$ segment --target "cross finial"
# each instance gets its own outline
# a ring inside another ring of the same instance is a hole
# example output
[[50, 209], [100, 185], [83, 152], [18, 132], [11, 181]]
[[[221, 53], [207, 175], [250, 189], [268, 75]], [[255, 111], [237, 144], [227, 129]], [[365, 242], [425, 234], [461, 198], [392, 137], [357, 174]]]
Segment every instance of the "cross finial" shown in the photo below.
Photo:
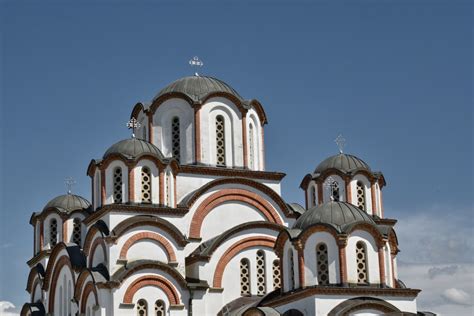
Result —
[[128, 129], [132, 129], [132, 138], [135, 138], [135, 130], [141, 126], [141, 125], [133, 116], [126, 124], [126, 127], [127, 125]]
[[339, 134], [335, 140], [335, 142], [337, 145], [339, 149], [339, 151], [342, 155], [344, 147], [346, 143], [346, 139], [344, 138], [342, 134]]
[[[204, 65], [202, 61], [196, 56], [194, 56], [190, 61], [189, 59], [189, 63], [193, 68], [193, 66], [196, 67], [202, 67]], [[195, 76], [199, 76], [198, 72], [196, 70], [195, 75]]]
[[76, 182], [72, 177], [68, 177], [64, 180], [67, 190], [67, 194], [71, 194], [72, 192], [72, 186], [76, 184]]

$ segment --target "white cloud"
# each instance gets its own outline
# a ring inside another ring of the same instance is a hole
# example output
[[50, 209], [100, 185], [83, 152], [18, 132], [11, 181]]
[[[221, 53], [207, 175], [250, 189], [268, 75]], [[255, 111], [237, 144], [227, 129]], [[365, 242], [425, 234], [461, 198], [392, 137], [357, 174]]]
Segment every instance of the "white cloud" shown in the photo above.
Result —
[[18, 316], [20, 315], [19, 312], [16, 312], [11, 309], [14, 309], [15, 307], [11, 302], [5, 301], [0, 301], [0, 316]]
[[470, 295], [464, 291], [460, 289], [454, 288], [450, 288], [445, 290], [442, 294], [443, 297], [452, 302], [456, 304], [467, 305], [472, 305], [472, 300]]

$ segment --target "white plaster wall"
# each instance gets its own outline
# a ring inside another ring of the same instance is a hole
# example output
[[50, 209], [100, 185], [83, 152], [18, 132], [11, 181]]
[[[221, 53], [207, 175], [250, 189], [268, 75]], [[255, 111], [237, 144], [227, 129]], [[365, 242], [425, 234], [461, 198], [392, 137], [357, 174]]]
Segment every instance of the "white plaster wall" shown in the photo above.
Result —
[[73, 295], [72, 283], [73, 277], [68, 267], [64, 266], [61, 270], [58, 276], [55, 292], [54, 307], [54, 315], [61, 316], [66, 316], [70, 314], [72, 306], [72, 302], [70, 301]]
[[154, 143], [162, 152], [167, 157], [172, 157], [172, 140], [171, 125], [173, 117], [178, 117], [180, 122], [180, 147], [181, 163], [186, 164], [193, 163], [195, 159], [194, 156], [194, 110], [187, 101], [177, 98], [173, 98], [162, 103], [158, 108], [153, 117], [154, 133]]
[[143, 113], [145, 112], [141, 111], [138, 114], [137, 121], [139, 122], [140, 126], [136, 131], [136, 137], [143, 140], [148, 141], [148, 117]]
[[51, 221], [52, 219], [56, 219], [57, 223], [57, 228], [58, 234], [57, 243], [59, 243], [64, 240], [63, 239], [63, 222], [59, 215], [55, 213], [50, 213], [44, 220], [44, 238], [45, 248], [50, 249], [51, 249], [50, 240], [50, 227]]
[[122, 203], [128, 202], [128, 168], [121, 160], [112, 161], [108, 166], [106, 170], [106, 199], [105, 204], [110, 204], [114, 203], [114, 171], [117, 167], [121, 168], [122, 172]]
[[67, 232], [67, 236], [65, 236], [64, 241], [67, 242], [72, 242], [72, 237], [74, 226], [74, 219], [78, 218], [80, 222], [81, 226], [81, 245], [78, 246], [82, 246], [82, 242], [83, 243], [86, 236], [86, 229], [83, 223], [82, 222], [85, 216], [83, 214], [77, 213], [74, 216], [66, 220]]
[[325, 203], [331, 201], [331, 190], [330, 186], [325, 184], [329, 182], [328, 177], [332, 177], [332, 179], [338, 183], [339, 189], [339, 201], [343, 202], [346, 201], [346, 197], [345, 182], [341, 177], [335, 174], [331, 174], [333, 175], [327, 176], [323, 182], [323, 202]]
[[[282, 278], [283, 280], [283, 290], [286, 292], [299, 288], [298, 271], [298, 259], [297, 252], [294, 248], [292, 244], [287, 240], [285, 243], [283, 250]], [[291, 271], [289, 253], [293, 252], [293, 259], [294, 267], [293, 265], [294, 273], [294, 280], [295, 288], [291, 288], [291, 284], [292, 284], [290, 276], [291, 276]]]
[[144, 166], [148, 167], [151, 173], [151, 199], [153, 204], [159, 204], [159, 171], [156, 165], [151, 161], [147, 159], [140, 159], [134, 169], [135, 189], [135, 202], [140, 203], [142, 202], [141, 195], [141, 173]]
[[226, 167], [243, 166], [243, 151], [241, 114], [236, 105], [226, 98], [218, 97], [209, 99], [200, 109], [201, 131], [201, 152], [202, 162], [207, 164], [216, 165], [216, 145], [215, 120], [218, 115], [222, 115], [225, 120], [225, 141], [226, 163]]
[[366, 262], [368, 274], [368, 279], [369, 283], [380, 283], [379, 265], [378, 256], [378, 252], [376, 244], [374, 238], [368, 232], [360, 230], [355, 230], [348, 238], [348, 242], [346, 248], [346, 253], [348, 280], [349, 283], [357, 283], [358, 278], [357, 277], [356, 252], [356, 246], [357, 242], [361, 241], [365, 243], [366, 247], [367, 262]]
[[[101, 263], [103, 263], [106, 267], [107, 265], [107, 261], [105, 257], [104, 256], [104, 251], [103, 246], [102, 246], [99, 244], [94, 251], [93, 256], [92, 263], [92, 267], [95, 267]], [[107, 249], [105, 249], [105, 252], [107, 252]]]
[[384, 248], [385, 271], [385, 282], [388, 286], [392, 287], [394, 286], [393, 281], [393, 276], [391, 260], [391, 248], [389, 243], [387, 242]]
[[253, 108], [248, 111], [246, 115], [247, 125], [247, 144], [248, 148], [247, 153], [250, 155], [250, 135], [249, 133], [251, 124], [253, 126], [254, 134], [253, 132], [254, 150], [253, 154], [254, 156], [254, 166], [250, 166], [250, 156], [249, 157], [248, 161], [249, 163], [249, 167], [253, 170], [264, 170], [265, 165], [263, 160], [263, 156], [262, 131], [263, 127], [261, 126], [260, 121], [257, 114]]
[[42, 292], [40, 284], [38, 283], [33, 290], [32, 301], [32, 303], [36, 302], [42, 298]]
[[359, 181], [363, 184], [365, 195], [365, 199], [366, 207], [365, 209], [367, 213], [373, 215], [372, 208], [372, 207], [371, 184], [365, 176], [361, 174], [356, 174], [353, 178], [350, 183], [351, 189], [351, 193], [352, 201], [351, 203], [357, 206], [358, 202], [357, 197], [357, 182]]
[[378, 183], [375, 184], [376, 201], [376, 205], [377, 215], [381, 217], [382, 217], [382, 211], [381, 213], [382, 208], [380, 196], [381, 194], [380, 187]]
[[316, 232], [307, 239], [304, 251], [305, 273], [305, 282], [307, 286], [317, 285], [318, 283], [317, 273], [316, 246], [323, 242], [327, 245], [328, 253], [329, 283], [334, 284], [339, 283], [339, 275], [340, 275], [338, 246], [334, 238], [330, 233], [324, 232]]

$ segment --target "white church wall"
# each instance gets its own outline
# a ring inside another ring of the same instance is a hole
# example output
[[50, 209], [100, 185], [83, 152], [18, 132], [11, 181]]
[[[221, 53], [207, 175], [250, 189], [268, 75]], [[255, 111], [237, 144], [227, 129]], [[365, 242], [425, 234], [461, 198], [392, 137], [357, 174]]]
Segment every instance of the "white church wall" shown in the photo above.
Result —
[[303, 313], [303, 315], [318, 315], [320, 314], [316, 314], [315, 309], [316, 311], [315, 301], [313, 297], [306, 297], [299, 300], [291, 302], [290, 303], [274, 307], [276, 310], [282, 314], [289, 310], [294, 309], [299, 311]]
[[[283, 248], [283, 261], [282, 266], [283, 286], [283, 290], [286, 292], [291, 291], [299, 287], [298, 274], [298, 256], [297, 252], [294, 248], [290, 241], [287, 240]], [[293, 252], [293, 269], [290, 264], [290, 259], [289, 254]], [[291, 288], [292, 284], [291, 271], [293, 271], [293, 276], [295, 288]]]
[[[247, 152], [249, 156], [248, 158], [249, 168], [252, 170], [264, 170], [265, 166], [264, 165], [263, 157], [264, 155], [263, 151], [262, 136], [262, 131], [263, 127], [261, 125], [256, 112], [253, 108], [248, 110], [246, 115], [247, 125], [247, 135], [244, 136], [247, 137], [247, 148], [248, 146]], [[253, 127], [253, 142], [254, 146], [253, 151], [254, 165], [252, 166], [250, 165], [251, 161], [250, 157], [251, 153], [250, 146], [251, 141], [250, 138], [250, 128], [251, 124]]]
[[117, 160], [110, 163], [107, 168], [105, 172], [106, 176], [106, 199], [105, 204], [110, 204], [114, 203], [114, 172], [116, 168], [121, 168], [122, 174], [122, 187], [121, 191], [122, 199], [122, 203], [128, 202], [128, 168], [121, 160]]
[[37, 301], [42, 299], [42, 291], [40, 283], [38, 282], [35, 286], [32, 292], [31, 301], [32, 303], [37, 302]]
[[338, 246], [334, 237], [330, 233], [324, 232], [316, 232], [309, 237], [306, 242], [304, 251], [305, 273], [305, 282], [306, 286], [318, 285], [318, 282], [316, 248], [320, 243], [325, 243], [328, 250], [328, 263], [329, 281], [331, 284], [335, 284], [339, 283], [339, 275], [340, 275]]
[[348, 283], [357, 283], [358, 279], [357, 275], [356, 252], [356, 244], [360, 241], [365, 242], [367, 259], [366, 266], [368, 279], [369, 283], [380, 283], [379, 265], [378, 256], [378, 250], [374, 239], [371, 234], [365, 231], [360, 230], [356, 230], [352, 232], [348, 238], [346, 249]]
[[357, 182], [360, 182], [359, 181], [363, 184], [365, 196], [365, 210], [368, 214], [373, 215], [372, 206], [371, 185], [369, 181], [365, 175], [361, 174], [356, 174], [352, 179], [350, 183], [351, 189], [351, 199], [352, 199], [351, 203], [357, 206], [358, 205], [357, 194]]
[[140, 125], [138, 129], [136, 131], [136, 137], [143, 140], [148, 141], [148, 118], [143, 111], [141, 111], [138, 113], [137, 120]]
[[309, 208], [319, 205], [318, 194], [317, 184], [314, 182], [316, 181], [311, 181], [308, 186], [307, 190], [306, 191], [306, 196], [308, 203], [308, 208]]
[[385, 282], [388, 286], [392, 287], [394, 286], [393, 281], [393, 274], [391, 260], [391, 249], [390, 245], [387, 241], [384, 248], [385, 272]]
[[57, 243], [59, 243], [64, 240], [63, 239], [63, 222], [61, 218], [58, 214], [54, 213], [49, 213], [44, 220], [44, 241], [45, 245], [44, 245], [46, 249], [50, 249], [52, 248], [50, 242], [51, 230], [51, 222], [54, 218], [55, 219], [57, 223]]

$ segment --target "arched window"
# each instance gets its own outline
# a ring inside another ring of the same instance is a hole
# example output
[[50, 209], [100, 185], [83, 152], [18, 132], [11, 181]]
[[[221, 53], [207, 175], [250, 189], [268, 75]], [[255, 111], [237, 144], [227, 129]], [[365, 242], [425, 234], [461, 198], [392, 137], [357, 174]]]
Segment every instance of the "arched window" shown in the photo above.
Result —
[[72, 238], [72, 242], [77, 244], [77, 245], [81, 246], [81, 234], [82, 232], [80, 219], [79, 218], [75, 218], [73, 221], [73, 227]]
[[273, 277], [273, 287], [274, 289], [281, 288], [281, 275], [280, 266], [280, 262], [277, 258], [276, 260], [274, 260], [272, 265]]
[[288, 254], [289, 258], [289, 262], [290, 280], [290, 290], [291, 290], [295, 289], [295, 278], [294, 259], [293, 252], [290, 248]]
[[264, 295], [266, 292], [265, 268], [265, 255], [263, 251], [259, 250], [260, 251], [257, 251], [256, 261], [257, 269], [257, 295]]
[[317, 270], [318, 284], [319, 285], [327, 285], [329, 284], [328, 263], [328, 252], [327, 245], [324, 243], [319, 243], [316, 247]]
[[310, 193], [311, 202], [311, 206], [316, 206], [316, 190], [315, 186], [311, 186]]
[[114, 203], [122, 203], [122, 191], [123, 181], [122, 172], [122, 168], [118, 167], [114, 169], [113, 176], [113, 195]]
[[366, 247], [364, 243], [360, 241], [356, 243], [356, 261], [357, 267], [358, 283], [368, 283], [368, 277], [367, 260]]
[[155, 316], [165, 316], [165, 310], [166, 312], [165, 303], [161, 300], [157, 300], [155, 303]]
[[249, 163], [250, 169], [255, 169], [255, 157], [254, 152], [255, 148], [254, 139], [254, 131], [253, 124], [250, 124], [249, 127], [249, 137], [248, 135], [249, 141]]
[[365, 189], [364, 185], [361, 181], [357, 181], [356, 185], [357, 199], [357, 206], [362, 210], [366, 210], [366, 202]]
[[147, 167], [143, 167], [141, 172], [142, 196], [142, 203], [151, 203], [151, 173], [149, 168]]
[[225, 148], [225, 131], [224, 118], [220, 115], [216, 117], [216, 164], [219, 166], [224, 166], [226, 165]]
[[55, 219], [51, 219], [50, 224], [50, 246], [53, 247], [57, 244], [58, 240], [58, 227], [57, 220]]
[[180, 121], [178, 117], [173, 117], [171, 124], [171, 128], [172, 148], [172, 156], [179, 161], [180, 161]]
[[240, 277], [241, 291], [241, 295], [249, 295], [251, 294], [250, 285], [250, 264], [248, 259], [245, 258], [240, 260]]
[[333, 181], [331, 184], [331, 194], [333, 201], [337, 201], [336, 202], [340, 201], [340, 194], [339, 185], [337, 181]]
[[137, 316], [147, 316], [147, 302], [145, 300], [141, 299], [137, 302]]

